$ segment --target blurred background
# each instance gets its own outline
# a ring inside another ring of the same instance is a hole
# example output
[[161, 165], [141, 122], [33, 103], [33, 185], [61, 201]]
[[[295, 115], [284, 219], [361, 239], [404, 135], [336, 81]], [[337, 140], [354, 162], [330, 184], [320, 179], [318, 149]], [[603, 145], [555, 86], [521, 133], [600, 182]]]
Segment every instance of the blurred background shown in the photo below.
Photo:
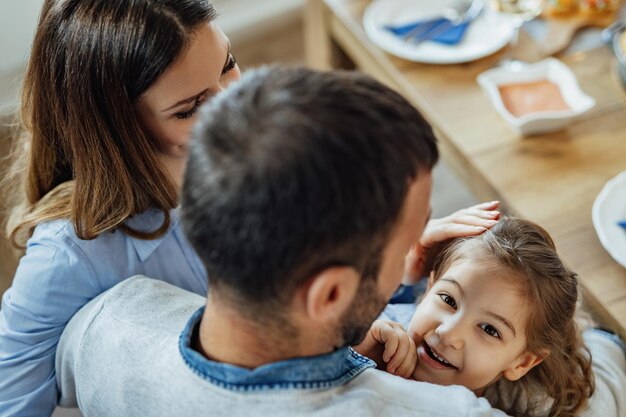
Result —
[[[214, 0], [214, 4], [221, 15], [217, 21], [221, 28], [231, 39], [233, 52], [242, 70], [268, 63], [304, 64], [303, 18], [306, 0]], [[38, 12], [44, 0], [1, 0], [0, 5], [0, 153], [0, 174], [4, 172], [9, 164], [7, 158], [12, 136], [12, 126], [17, 117], [16, 112], [19, 106], [19, 94], [22, 77], [28, 59], [31, 42], [37, 24]], [[435, 185], [432, 204], [434, 217], [441, 216], [476, 202], [471, 194], [441, 162], [435, 172]], [[4, 238], [0, 238], [0, 295], [10, 286], [17, 261], [18, 254], [11, 250]], [[59, 417], [81, 416], [77, 411], [58, 409], [54, 416]]]

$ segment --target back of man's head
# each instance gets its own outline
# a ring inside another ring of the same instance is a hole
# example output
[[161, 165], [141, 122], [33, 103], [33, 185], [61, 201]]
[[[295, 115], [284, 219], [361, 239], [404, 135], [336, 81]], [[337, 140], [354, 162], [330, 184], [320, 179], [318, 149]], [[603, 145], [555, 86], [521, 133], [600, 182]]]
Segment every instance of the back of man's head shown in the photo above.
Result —
[[266, 67], [246, 74], [240, 83], [213, 100], [204, 110], [194, 132], [182, 196], [182, 219], [185, 233], [207, 268], [211, 290], [226, 294], [248, 308], [278, 309], [290, 300], [297, 287], [317, 272], [332, 266], [351, 266], [365, 279], [376, 278], [384, 246], [398, 218], [410, 184], [419, 174], [430, 172], [438, 157], [436, 141], [429, 125], [413, 107], [398, 94], [369, 77], [352, 72], [321, 73], [301, 68]]

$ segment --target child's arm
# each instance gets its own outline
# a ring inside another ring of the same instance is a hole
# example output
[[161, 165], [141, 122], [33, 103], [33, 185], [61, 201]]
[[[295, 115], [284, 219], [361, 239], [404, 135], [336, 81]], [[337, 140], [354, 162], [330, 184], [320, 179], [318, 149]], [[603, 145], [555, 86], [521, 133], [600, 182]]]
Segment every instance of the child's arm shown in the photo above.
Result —
[[415, 284], [425, 274], [429, 273], [434, 259], [439, 251], [440, 245], [449, 240], [455, 238], [475, 236], [481, 234], [495, 225], [500, 216], [498, 200], [476, 205], [459, 211], [440, 219], [431, 219], [428, 223], [424, 232], [418, 243], [413, 246], [406, 257], [403, 284], [410, 285]]
[[592, 366], [595, 382], [595, 389], [585, 409], [579, 413], [580, 417], [614, 417], [626, 415], [626, 372], [626, 348], [623, 342], [616, 336], [601, 330], [589, 328], [583, 333], [584, 341], [592, 356]]
[[384, 369], [388, 372], [408, 379], [412, 374], [417, 364], [417, 360], [416, 345], [400, 324], [391, 321], [381, 320], [376, 320], [371, 327], [366, 336], [363, 342], [354, 348], [359, 353], [370, 358], [376, 362], [379, 369]]

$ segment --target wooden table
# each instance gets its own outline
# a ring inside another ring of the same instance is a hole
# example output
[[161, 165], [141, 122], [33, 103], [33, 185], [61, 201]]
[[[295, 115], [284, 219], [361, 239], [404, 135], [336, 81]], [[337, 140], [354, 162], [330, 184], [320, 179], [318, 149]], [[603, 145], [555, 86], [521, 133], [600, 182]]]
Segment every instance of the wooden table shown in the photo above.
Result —
[[369, 0], [309, 0], [306, 12], [307, 60], [311, 66], [323, 69], [336, 67], [343, 53], [360, 69], [401, 92], [435, 127], [444, 159], [480, 200], [500, 199], [506, 210], [539, 223], [549, 231], [555, 240], [558, 250], [568, 267], [578, 273], [584, 289], [585, 299], [604, 323], [626, 336], [626, 270], [613, 260], [600, 244], [592, 224], [591, 209], [594, 200], [606, 182], [626, 168], [626, 94], [620, 87], [610, 52], [604, 47], [559, 56], [575, 73], [583, 90], [597, 100], [596, 108], [582, 120], [562, 132], [523, 139], [517, 136], [497, 113], [475, 81], [477, 75], [495, 65], [500, 58], [500, 54], [467, 64], [439, 66], [409, 62], [384, 53], [368, 40], [360, 23]]

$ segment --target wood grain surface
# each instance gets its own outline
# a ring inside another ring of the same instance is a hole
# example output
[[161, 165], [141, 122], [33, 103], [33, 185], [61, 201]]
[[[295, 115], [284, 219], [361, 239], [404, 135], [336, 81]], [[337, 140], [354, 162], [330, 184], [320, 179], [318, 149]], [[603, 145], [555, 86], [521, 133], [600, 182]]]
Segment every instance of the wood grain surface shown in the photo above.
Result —
[[516, 135], [500, 116], [475, 81], [478, 74], [496, 65], [503, 52], [468, 64], [439, 66], [410, 62], [386, 54], [368, 41], [361, 24], [363, 13], [369, 0], [309, 0], [307, 17], [308, 27], [318, 29], [308, 33], [308, 48], [320, 47], [320, 52], [308, 50], [309, 65], [320, 68], [333, 68], [331, 48], [339, 48], [363, 71], [376, 77], [399, 91], [424, 114], [437, 130], [443, 157], [480, 200], [500, 199], [507, 211], [539, 223], [550, 232], [565, 263], [578, 274], [585, 291], [586, 300], [603, 322], [626, 336], [626, 270], [614, 261], [600, 244], [592, 224], [591, 209], [594, 200], [606, 182], [626, 168], [626, 103], [623, 90], [613, 74], [615, 62], [609, 50], [601, 46], [572, 54], [563, 54], [558, 57], [573, 70], [584, 92], [596, 99], [597, 105], [591, 112], [562, 132], [523, 139]]

